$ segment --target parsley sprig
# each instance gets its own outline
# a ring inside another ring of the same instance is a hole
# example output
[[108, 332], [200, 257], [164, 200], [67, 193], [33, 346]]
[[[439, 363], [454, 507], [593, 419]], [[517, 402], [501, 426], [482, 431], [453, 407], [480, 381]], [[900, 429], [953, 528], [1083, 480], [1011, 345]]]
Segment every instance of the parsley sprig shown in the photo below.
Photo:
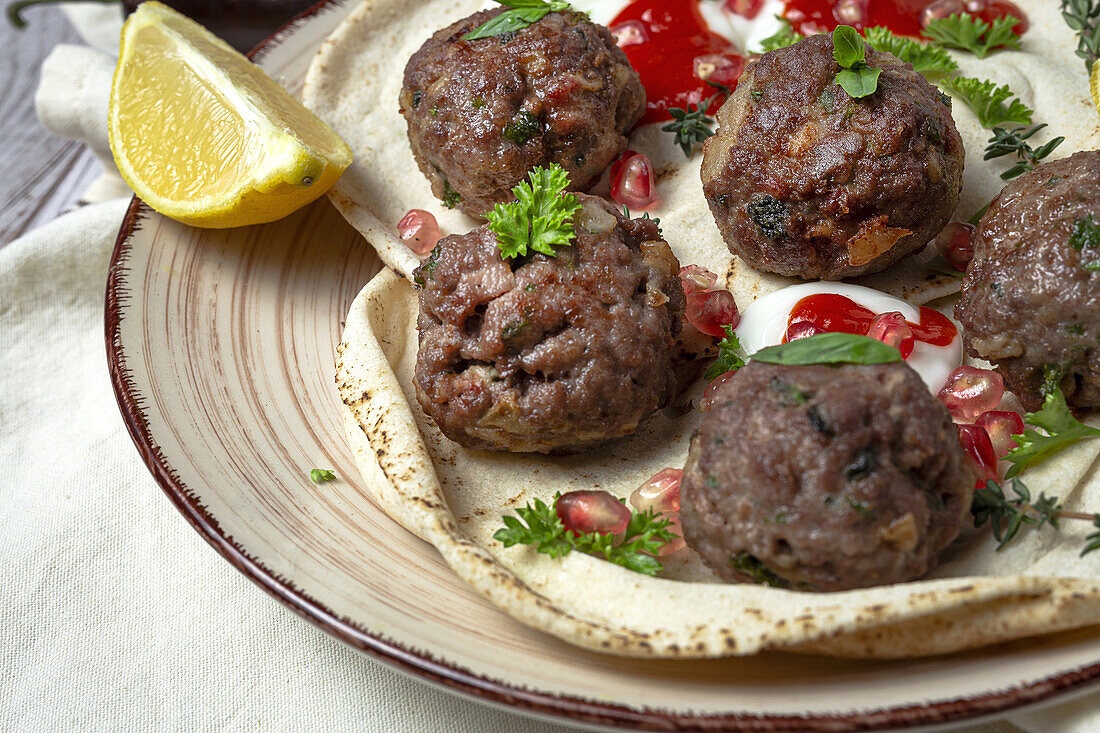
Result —
[[958, 71], [958, 66], [945, 49], [937, 45], [921, 43], [913, 39], [897, 35], [882, 25], [864, 29], [866, 43], [877, 51], [890, 53], [902, 61], [912, 64], [915, 70], [931, 79], [953, 74]]
[[1020, 37], [1011, 29], [1020, 22], [1015, 16], [1007, 15], [994, 19], [991, 24], [964, 12], [960, 14], [953, 14], [948, 17], [931, 20], [922, 31], [924, 35], [943, 47], [967, 50], [983, 60], [992, 50], [999, 48], [1009, 48], [1018, 50], [1020, 46]]
[[1097, 531], [1086, 536], [1086, 544], [1079, 555], [1083, 556], [1100, 548], [1100, 514], [1066, 511], [1057, 497], [1045, 495], [1042, 491], [1033, 501], [1029, 488], [1018, 478], [1012, 478], [1010, 486], [1014, 496], [1010, 498], [999, 483], [989, 480], [985, 486], [975, 492], [971, 509], [976, 527], [980, 527], [987, 522], [991, 524], [993, 534], [998, 543], [997, 550], [1003, 549], [1019, 532], [1025, 524], [1040, 528], [1045, 524], [1060, 530], [1059, 521], [1065, 519], [1089, 521]]
[[571, 9], [569, 3], [562, 0], [495, 0], [508, 9], [463, 36], [462, 40], [473, 40], [497, 36], [518, 31], [540, 20], [551, 12], [557, 12]]
[[835, 28], [832, 35], [834, 60], [842, 67], [836, 76], [836, 83], [853, 98], [860, 98], [868, 96], [876, 91], [881, 69], [869, 66], [866, 62], [866, 47], [859, 33], [852, 26], [840, 25]]
[[1009, 123], [1028, 125], [1032, 122], [1032, 110], [1015, 97], [1007, 85], [998, 86], [992, 81], [966, 77], [952, 77], [939, 82], [943, 87], [957, 96], [974, 111], [981, 125], [988, 128]]
[[523, 182], [512, 189], [516, 201], [496, 205], [487, 215], [490, 230], [496, 235], [498, 246], [505, 258], [525, 257], [530, 252], [539, 252], [551, 257], [555, 256], [554, 246], [568, 246], [576, 235], [572, 223], [574, 214], [582, 207], [575, 195], [564, 192], [570, 183], [566, 171], [557, 164], [551, 164], [548, 168], [536, 167], [529, 174], [529, 182]]
[[[1042, 408], [1036, 413], [1025, 414], [1025, 422], [1033, 427], [1025, 430], [1023, 434], [1012, 436], [1017, 445], [1004, 458], [1013, 464], [1006, 472], [1006, 478], [1013, 478], [1025, 469], [1051, 456], [1083, 438], [1100, 437], [1100, 430], [1085, 425], [1072, 416], [1061, 389], [1055, 389], [1047, 394]], [[1046, 432], [1041, 434], [1035, 427]]]
[[662, 131], [671, 132], [675, 135], [676, 141], [688, 159], [692, 156], [694, 146], [714, 135], [714, 131], [712, 127], [716, 121], [705, 113], [716, 98], [712, 97], [695, 105], [693, 110], [690, 103], [687, 108], [671, 108], [667, 111], [673, 117], [673, 121], [663, 126]]
[[736, 371], [746, 365], [740, 354], [742, 348], [732, 325], [723, 325], [726, 336], [718, 342], [719, 355], [706, 372], [705, 378], [708, 382], [727, 372]]
[[1066, 139], [1060, 135], [1035, 149], [1026, 141], [1048, 125], [1044, 123], [1028, 127], [1024, 126], [1007, 129], [997, 126], [992, 128], [993, 136], [989, 139], [983, 160], [989, 160], [1015, 154], [1018, 160], [1016, 164], [1000, 175], [1002, 179], [1009, 180], [1033, 169]]
[[309, 475], [311, 480], [316, 483], [322, 483], [334, 480], [337, 478], [333, 470], [327, 469], [321, 469], [315, 468], [311, 470]]
[[796, 32], [790, 22], [781, 16], [776, 15], [776, 19], [780, 22], [780, 27], [775, 33], [761, 41], [761, 49], [760, 53], [771, 51], [786, 47], [798, 42], [804, 38], [800, 33]]
[[1078, 43], [1076, 54], [1085, 61], [1086, 67], [1090, 75], [1094, 63], [1100, 56], [1100, 0], [1062, 0], [1061, 5], [1062, 16], [1068, 26], [1078, 34]]
[[565, 556], [574, 550], [596, 556], [639, 573], [654, 576], [664, 568], [655, 555], [660, 548], [678, 537], [667, 529], [672, 522], [651, 510], [633, 512], [625, 531], [619, 535], [608, 533], [588, 533], [578, 534], [566, 529], [553, 507], [561, 495], [559, 491], [550, 506], [536, 498], [525, 507], [515, 509], [518, 517], [506, 516], [502, 518], [505, 525], [494, 534], [494, 538], [508, 547], [518, 544], [535, 545], [538, 552], [554, 558]]

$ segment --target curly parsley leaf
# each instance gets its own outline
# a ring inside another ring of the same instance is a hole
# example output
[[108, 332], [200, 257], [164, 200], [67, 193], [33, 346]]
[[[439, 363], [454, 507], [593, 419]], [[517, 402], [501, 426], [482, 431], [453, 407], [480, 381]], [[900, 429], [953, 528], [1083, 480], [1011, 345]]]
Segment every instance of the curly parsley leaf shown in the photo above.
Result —
[[535, 545], [538, 552], [554, 558], [565, 556], [574, 550], [599, 557], [633, 571], [653, 576], [664, 568], [655, 555], [660, 548], [677, 538], [668, 528], [672, 522], [650, 510], [633, 512], [627, 527], [621, 535], [606, 533], [588, 533], [578, 534], [566, 529], [553, 507], [561, 496], [559, 492], [554, 499], [554, 505], [549, 505], [537, 498], [525, 507], [515, 510], [519, 518], [508, 516], [502, 518], [505, 525], [493, 535], [507, 548], [517, 544]]
[[900, 60], [911, 64], [916, 71], [931, 79], [955, 73], [958, 69], [957, 64], [943, 47], [930, 44], [924, 44], [912, 39], [894, 34], [887, 27], [875, 26], [864, 29], [864, 36], [867, 44], [877, 51], [890, 53]]
[[780, 27], [774, 34], [761, 40], [761, 53], [775, 50], [792, 45], [805, 37], [794, 30], [790, 22], [781, 16], [776, 15], [776, 19], [780, 22]]
[[325, 469], [319, 469], [315, 468], [311, 470], [309, 475], [311, 480], [316, 483], [322, 483], [334, 480], [337, 478], [333, 470]]
[[[1013, 464], [1006, 473], [1006, 478], [1013, 478], [1026, 468], [1051, 456], [1078, 441], [1085, 438], [1100, 437], [1100, 430], [1084, 425], [1073, 416], [1066, 403], [1064, 395], [1059, 388], [1048, 393], [1040, 412], [1025, 414], [1025, 423], [1035, 427], [1025, 430], [1023, 434], [1011, 436], [1018, 445], [1006, 455], [1004, 459]], [[1033, 428], [1043, 429], [1044, 434]]]
[[705, 378], [708, 382], [727, 372], [736, 371], [746, 365], [740, 354], [741, 346], [738, 338], [734, 332], [733, 325], [723, 325], [726, 334], [724, 338], [718, 342], [719, 355], [706, 372]]
[[561, 0], [496, 0], [509, 9], [491, 19], [474, 30], [464, 35], [461, 40], [473, 40], [497, 36], [518, 31], [540, 20], [551, 12], [557, 12], [571, 9], [569, 3]]
[[705, 113], [713, 98], [699, 104], [694, 105], [694, 111], [690, 103], [687, 109], [671, 107], [668, 112], [673, 117], [673, 121], [663, 126], [662, 131], [674, 133], [677, 143], [688, 158], [692, 156], [694, 146], [714, 135], [712, 126], [716, 121]]
[[1012, 122], [1024, 125], [1031, 125], [1033, 112], [1015, 97], [1007, 85], [998, 86], [992, 81], [966, 77], [953, 77], [941, 80], [940, 85], [961, 99], [977, 116], [980, 124], [987, 128]]
[[999, 17], [990, 24], [979, 18], [964, 12], [960, 14], [953, 14], [946, 18], [932, 19], [922, 32], [927, 37], [941, 46], [969, 51], [982, 60], [993, 50], [1004, 47], [1018, 50], [1020, 46], [1020, 37], [1011, 29], [1020, 22], [1016, 17], [1009, 15]]
[[1023, 126], [1007, 129], [1000, 127], [992, 127], [993, 136], [988, 141], [983, 160], [990, 160], [1014, 154], [1018, 159], [1016, 164], [1000, 175], [1003, 180], [1009, 180], [1033, 169], [1066, 139], [1061, 136], [1056, 137], [1034, 150], [1027, 140], [1048, 125], [1044, 123], [1027, 127]]
[[856, 364], [877, 364], [901, 361], [901, 355], [898, 349], [883, 342], [866, 336], [840, 332], [826, 332], [778, 345], [764, 348], [751, 355], [749, 359], [775, 364], [799, 365], [849, 363]]
[[568, 246], [576, 234], [572, 225], [573, 216], [582, 207], [576, 196], [565, 191], [569, 184], [568, 174], [556, 163], [547, 168], [537, 167], [529, 173], [529, 182], [523, 182], [512, 189], [516, 201], [496, 205], [487, 215], [490, 230], [496, 235], [498, 245], [504, 258], [524, 257], [530, 252], [539, 252], [551, 257], [555, 256], [554, 246]]
[[833, 43], [833, 58], [841, 68], [834, 81], [852, 98], [860, 98], [868, 96], [877, 90], [878, 77], [881, 73], [881, 69], [868, 66], [865, 60], [866, 47], [862, 38], [852, 26], [840, 25], [835, 28], [832, 35]]

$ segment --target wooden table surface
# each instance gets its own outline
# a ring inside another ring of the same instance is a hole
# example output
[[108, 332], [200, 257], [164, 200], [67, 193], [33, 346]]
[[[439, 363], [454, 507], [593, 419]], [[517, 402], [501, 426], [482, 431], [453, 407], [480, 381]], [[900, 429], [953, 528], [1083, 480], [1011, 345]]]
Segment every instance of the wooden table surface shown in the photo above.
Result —
[[83, 43], [63, 13], [55, 7], [43, 6], [28, 9], [24, 15], [29, 24], [21, 31], [14, 30], [4, 19], [0, 20], [0, 166], [6, 173], [0, 177], [0, 247], [76, 206], [82, 193], [102, 172], [102, 165], [83, 144], [54, 135], [41, 124], [35, 112], [34, 97], [42, 61], [58, 43]]

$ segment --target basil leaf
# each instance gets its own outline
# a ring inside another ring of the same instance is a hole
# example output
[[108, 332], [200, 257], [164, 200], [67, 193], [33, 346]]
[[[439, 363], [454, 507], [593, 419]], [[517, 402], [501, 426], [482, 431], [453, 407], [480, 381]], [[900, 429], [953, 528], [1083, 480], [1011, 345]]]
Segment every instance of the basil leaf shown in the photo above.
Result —
[[839, 332], [829, 332], [812, 336], [776, 346], [767, 347], [751, 355], [751, 360], [775, 364], [788, 365], [837, 364], [843, 363], [862, 364], [881, 364], [901, 361], [901, 355], [898, 349], [883, 342], [866, 336]]
[[844, 69], [837, 74], [836, 81], [847, 94], [853, 98], [860, 98], [868, 96], [876, 91], [878, 78], [881, 72], [880, 68], [863, 66], [856, 69]]
[[538, 7], [534, 8], [506, 11], [488, 21], [476, 29], [463, 36], [462, 40], [474, 40], [496, 36], [521, 30], [536, 22], [549, 13], [549, 7]]
[[865, 48], [863, 40], [853, 26], [839, 25], [833, 32], [833, 57], [841, 67], [849, 68], [865, 61]]

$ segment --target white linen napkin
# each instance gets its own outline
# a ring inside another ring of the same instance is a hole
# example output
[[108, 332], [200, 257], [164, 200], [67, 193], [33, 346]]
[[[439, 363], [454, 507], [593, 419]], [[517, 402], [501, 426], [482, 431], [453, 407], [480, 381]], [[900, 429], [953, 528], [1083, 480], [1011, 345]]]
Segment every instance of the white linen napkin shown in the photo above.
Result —
[[[8, 583], [0, 607], [0, 730], [118, 729], [123, 728], [256, 730], [565, 731], [561, 726], [535, 721], [455, 697], [397, 674], [337, 642], [282, 608], [208, 548], [160, 492], [138, 457], [124, 429], [109, 386], [103, 339], [102, 306], [108, 259], [127, 201], [115, 200], [71, 212], [0, 251], [0, 528], [0, 574]], [[107, 54], [85, 47], [61, 45], [46, 59], [35, 104], [45, 126], [59, 134], [86, 142], [114, 172], [106, 139], [106, 98], [115, 61]], [[1031, 733], [1100, 731], [1100, 695], [1070, 703], [1014, 717], [1013, 722]], [[118, 34], [104, 8], [88, 15], [99, 25], [84, 35], [105, 49]], [[113, 173], [85, 198], [99, 200], [119, 191], [120, 179]], [[964, 729], [969, 733], [1011, 733], [1020, 729], [1004, 721]]]

